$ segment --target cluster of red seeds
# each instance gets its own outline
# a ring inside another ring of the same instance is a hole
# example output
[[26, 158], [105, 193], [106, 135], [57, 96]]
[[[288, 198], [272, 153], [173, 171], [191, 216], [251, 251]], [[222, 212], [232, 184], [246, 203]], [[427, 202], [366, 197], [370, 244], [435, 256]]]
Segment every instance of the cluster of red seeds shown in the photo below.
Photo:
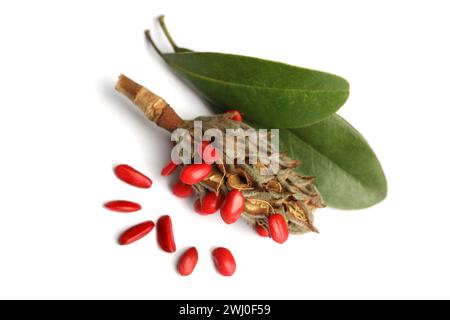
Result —
[[[179, 180], [173, 185], [172, 190], [173, 194], [182, 198], [189, 197], [193, 192], [192, 185], [200, 182], [206, 178], [212, 172], [214, 163], [220, 161], [220, 156], [214, 146], [207, 141], [203, 141], [199, 146], [198, 152], [204, 163], [184, 165], [180, 173]], [[230, 224], [234, 223], [239, 220], [245, 207], [245, 199], [241, 191], [236, 189], [229, 192], [225, 198], [223, 194], [210, 191], [201, 199], [196, 200], [194, 204], [194, 210], [201, 215], [207, 215], [216, 213], [219, 209], [222, 218], [225, 223]], [[283, 243], [288, 239], [289, 233], [288, 227], [285, 220], [281, 214], [271, 214], [268, 218], [268, 223], [269, 231], [260, 225], [256, 225], [255, 228], [258, 234], [264, 237], [270, 237], [277, 243]], [[164, 176], [169, 176], [175, 171], [178, 165], [171, 160], [163, 169], [161, 173]], [[233, 115], [232, 120], [238, 121], [242, 121], [242, 116], [237, 110], [231, 110], [227, 112]]]
[[[172, 253], [176, 251], [176, 246], [173, 232], [172, 223], [170, 216], [166, 215], [159, 218], [156, 224], [157, 236], [157, 241], [161, 249], [167, 252]], [[140, 172], [127, 165], [120, 165], [115, 168], [116, 176], [123, 181], [133, 186], [140, 188], [150, 188], [152, 184], [152, 180]], [[223, 276], [230, 276], [234, 274], [236, 268], [236, 264], [233, 256], [229, 250], [220, 246], [212, 252], [213, 259], [217, 269]], [[141, 239], [152, 231], [155, 226], [154, 221], [145, 221], [128, 229], [121, 234], [118, 241], [120, 245], [128, 245]], [[179, 260], [177, 268], [180, 274], [184, 276], [190, 275], [193, 272], [198, 261], [198, 251], [194, 246], [185, 251]], [[141, 210], [141, 205], [132, 201], [120, 200], [106, 202], [105, 207], [113, 211], [127, 213], [135, 212]], [[180, 185], [177, 189], [178, 195], [183, 197], [192, 193], [192, 186]], [[170, 165], [162, 170], [162, 175], [169, 175], [178, 167]]]

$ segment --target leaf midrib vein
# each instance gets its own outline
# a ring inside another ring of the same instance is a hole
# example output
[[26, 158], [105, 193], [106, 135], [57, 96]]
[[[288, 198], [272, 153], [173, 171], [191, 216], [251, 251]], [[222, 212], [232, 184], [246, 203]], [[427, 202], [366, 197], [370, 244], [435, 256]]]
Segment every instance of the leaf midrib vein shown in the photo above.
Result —
[[350, 89], [322, 90], [314, 90], [294, 88], [281, 88], [252, 85], [237, 83], [216, 79], [195, 73], [184, 68], [176, 64], [170, 62], [166, 60], [167, 63], [174, 68], [179, 70], [190, 75], [190, 76], [195, 77], [213, 82], [219, 83], [224, 85], [233, 86], [237, 86], [256, 89], [272, 90], [287, 91], [296, 91], [304, 93], [316, 94], [321, 93], [348, 93]]

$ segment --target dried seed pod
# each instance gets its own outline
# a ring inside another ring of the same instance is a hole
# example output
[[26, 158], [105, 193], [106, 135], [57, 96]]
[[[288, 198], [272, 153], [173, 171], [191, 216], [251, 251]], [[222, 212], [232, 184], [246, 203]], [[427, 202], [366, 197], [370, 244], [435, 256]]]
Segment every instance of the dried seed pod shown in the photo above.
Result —
[[226, 169], [224, 164], [219, 162], [220, 163], [216, 163], [215, 165], [218, 170], [223, 174], [226, 174]]
[[289, 202], [291, 203], [287, 203], [287, 211], [291, 214], [299, 221], [303, 222], [307, 222], [308, 220], [303, 210], [299, 207], [298, 202]]
[[280, 182], [274, 179], [269, 181], [268, 181], [265, 186], [266, 190], [278, 193], [282, 193], [283, 192], [283, 188]]
[[220, 189], [224, 182], [224, 175], [216, 170], [213, 169], [207, 177], [200, 182], [210, 190], [216, 192]]
[[264, 200], [256, 199], [251, 199], [247, 198], [245, 201], [245, 205], [244, 209], [246, 213], [251, 215], [258, 216], [264, 216], [269, 214], [271, 210], [271, 206], [270, 203]]
[[232, 189], [235, 189], [243, 191], [246, 190], [252, 190], [254, 189], [252, 185], [253, 185], [251, 178], [243, 169], [237, 168], [235, 171], [227, 175], [227, 186]]
[[[314, 178], [303, 176], [292, 170], [301, 162], [290, 158], [285, 153], [278, 153], [280, 164], [280, 171], [276, 174], [268, 174], [262, 175], [260, 169], [267, 169], [267, 165], [260, 160], [255, 165], [247, 164], [236, 165], [228, 161], [226, 165], [219, 163], [214, 164], [215, 169], [226, 175], [221, 182], [220, 192], [227, 194], [235, 189], [241, 191], [245, 199], [244, 210], [241, 215], [251, 224], [255, 224], [255, 219], [262, 219], [267, 221], [269, 214], [275, 211], [285, 212], [284, 215], [287, 220], [288, 229], [293, 233], [318, 232], [312, 223], [312, 212], [317, 208], [324, 207], [322, 199], [314, 184]], [[237, 124], [229, 119], [228, 114], [209, 117], [200, 117], [196, 119], [203, 121], [203, 130], [215, 128], [225, 132], [229, 128], [238, 128], [247, 129], [252, 128], [244, 123]], [[219, 176], [215, 175], [215, 183], [203, 180], [200, 185], [211, 191], [219, 190], [214, 188], [218, 185]], [[295, 201], [300, 201], [308, 208], [307, 221], [303, 221], [302, 211], [295, 205]], [[193, 122], [185, 121], [181, 128], [193, 128]], [[200, 189], [196, 189], [197, 196], [201, 198]], [[230, 160], [226, 154], [224, 154], [225, 159]], [[249, 150], [249, 145], [246, 145], [246, 150]]]

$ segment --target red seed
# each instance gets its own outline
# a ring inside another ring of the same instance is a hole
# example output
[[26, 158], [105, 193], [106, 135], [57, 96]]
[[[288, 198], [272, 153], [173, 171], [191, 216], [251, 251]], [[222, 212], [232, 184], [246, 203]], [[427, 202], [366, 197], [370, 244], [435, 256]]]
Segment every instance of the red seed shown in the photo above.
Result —
[[151, 232], [154, 227], [155, 223], [151, 221], [147, 221], [140, 224], [134, 226], [123, 232], [119, 239], [119, 244], [122, 245], [127, 245], [132, 243], [142, 238], [146, 235]]
[[127, 213], [133, 212], [141, 210], [141, 205], [137, 203], [129, 201], [123, 200], [115, 200], [117, 201], [112, 201], [108, 202], [104, 205], [107, 209], [118, 212], [122, 212]]
[[193, 164], [184, 166], [180, 174], [180, 180], [184, 183], [190, 185], [195, 184], [201, 181], [208, 176], [212, 169], [212, 164], [202, 163], [200, 164]]
[[193, 190], [192, 186], [191, 185], [187, 185], [180, 181], [177, 181], [172, 187], [172, 191], [174, 195], [181, 198], [185, 198], [190, 196], [192, 194]]
[[213, 148], [215, 147], [207, 141], [202, 141], [201, 145], [200, 143], [198, 152], [201, 157], [205, 163], [207, 163], [211, 164], [217, 162], [219, 162], [220, 158], [220, 155], [217, 149]]
[[262, 237], [269, 237], [269, 231], [264, 227], [259, 224], [256, 224], [255, 227], [256, 232]]
[[225, 198], [222, 194], [216, 195], [216, 193], [214, 192], [208, 192], [204, 197], [201, 202], [201, 211], [205, 214], [212, 214], [218, 211], [221, 207], [223, 203]]
[[152, 180], [143, 174], [131, 167], [127, 165], [121, 164], [123, 165], [118, 165], [115, 169], [115, 173], [118, 178], [127, 183], [136, 187], [143, 188], [150, 188], [152, 184]]
[[245, 205], [245, 200], [241, 191], [237, 190], [232, 190], [227, 196], [223, 205], [221, 209], [221, 217], [227, 224], [231, 224], [237, 221], [240, 217]]
[[232, 254], [228, 249], [221, 247], [219, 247], [214, 250], [212, 254], [216, 268], [217, 268], [218, 272], [225, 276], [229, 276], [233, 275], [236, 269], [236, 264], [234, 258]]
[[271, 238], [276, 242], [281, 244], [283, 243], [288, 239], [289, 233], [287, 224], [284, 218], [281, 214], [274, 214], [269, 216], [268, 220], [270, 233]]
[[172, 174], [177, 168], [178, 165], [175, 162], [171, 161], [162, 169], [161, 174], [163, 176], [168, 176]]
[[231, 114], [232, 114], [232, 118], [231, 119], [235, 121], [242, 122], [242, 116], [240, 112], [236, 110], [229, 110], [225, 112]]
[[178, 269], [179, 273], [183, 276], [187, 276], [191, 274], [194, 270], [198, 261], [198, 252], [196, 248], [195, 247], [191, 247], [183, 253], [178, 263]]
[[194, 210], [198, 213], [202, 215], [206, 215], [207, 214], [203, 212], [201, 208], [201, 204], [199, 199], [197, 199], [194, 203]]
[[161, 248], [163, 250], [170, 253], [176, 251], [176, 246], [174, 238], [172, 224], [170, 216], [166, 215], [158, 219], [157, 224], [157, 238], [159, 245]]

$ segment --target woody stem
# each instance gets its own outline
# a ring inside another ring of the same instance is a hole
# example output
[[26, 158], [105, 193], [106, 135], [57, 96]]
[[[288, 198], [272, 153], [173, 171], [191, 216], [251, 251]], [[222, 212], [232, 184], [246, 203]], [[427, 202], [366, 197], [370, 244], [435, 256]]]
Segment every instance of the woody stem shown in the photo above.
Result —
[[147, 118], [148, 119], [167, 131], [171, 132], [177, 128], [183, 121], [164, 99], [149, 90], [143, 86], [135, 82], [124, 75], [120, 75], [116, 85], [115, 89], [124, 95], [129, 99], [137, 106], [138, 106]]

